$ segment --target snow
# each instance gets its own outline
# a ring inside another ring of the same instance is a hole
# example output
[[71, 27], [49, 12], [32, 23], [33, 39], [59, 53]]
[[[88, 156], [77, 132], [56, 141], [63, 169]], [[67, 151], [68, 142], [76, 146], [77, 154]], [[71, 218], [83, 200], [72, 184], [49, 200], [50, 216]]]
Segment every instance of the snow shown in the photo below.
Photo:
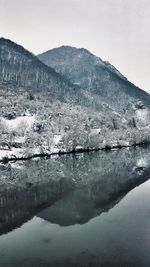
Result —
[[23, 155], [23, 150], [19, 148], [13, 148], [10, 150], [8, 150], [4, 149], [6, 150], [2, 149], [0, 151], [0, 159], [1, 161], [4, 157], [13, 158], [13, 154], [14, 155], [17, 157], [22, 157]]
[[101, 133], [101, 129], [99, 128], [95, 129], [91, 129], [91, 133], [94, 134], [100, 134]]
[[83, 149], [83, 146], [78, 145], [76, 148], [76, 151], [78, 151]]
[[24, 143], [25, 141], [25, 136], [18, 136], [14, 138], [14, 142], [19, 143]]
[[146, 123], [148, 114], [148, 110], [144, 109], [138, 109], [140, 110], [136, 110], [136, 115], [139, 120], [145, 123]]
[[[15, 148], [13, 146], [11, 150], [5, 149], [0, 149], [0, 159], [1, 161], [4, 157], [9, 158], [13, 158], [13, 154], [14, 155], [19, 158], [21, 157], [25, 157], [29, 154], [36, 155], [34, 154], [39, 154], [41, 153], [41, 149], [40, 147], [30, 148], [30, 151], [28, 151], [24, 148]], [[61, 134], [56, 134], [58, 135], [54, 135], [54, 145], [50, 148], [48, 147], [43, 145], [44, 153], [49, 153], [47, 154], [54, 153], [58, 153], [59, 150], [58, 150], [57, 146], [59, 142], [60, 142], [62, 137]], [[16, 137], [14, 141], [17, 142], [24, 143], [25, 139], [25, 135], [24, 137], [18, 137], [20, 136]], [[28, 119], [30, 120], [25, 120], [29, 122], [28, 126], [31, 127], [33, 122], [33, 119]], [[13, 125], [13, 129], [15, 129], [15, 126], [19, 125], [18, 121], [20, 122], [20, 118], [19, 120], [16, 120], [16, 124], [11, 124]], [[23, 118], [25, 117], [20, 117]]]
[[121, 117], [121, 116], [118, 112], [114, 111], [112, 111], [112, 113], [119, 117]]
[[33, 116], [20, 116], [14, 119], [10, 120], [6, 119], [2, 117], [0, 118], [2, 123], [6, 126], [4, 127], [8, 127], [6, 128], [11, 131], [12, 130], [16, 130], [20, 128], [20, 127], [24, 127], [27, 129], [25, 130], [30, 130], [35, 120], [35, 115]]
[[57, 134], [59, 135], [54, 135], [54, 139], [53, 140], [55, 145], [57, 145], [60, 141], [62, 137], [61, 134]]

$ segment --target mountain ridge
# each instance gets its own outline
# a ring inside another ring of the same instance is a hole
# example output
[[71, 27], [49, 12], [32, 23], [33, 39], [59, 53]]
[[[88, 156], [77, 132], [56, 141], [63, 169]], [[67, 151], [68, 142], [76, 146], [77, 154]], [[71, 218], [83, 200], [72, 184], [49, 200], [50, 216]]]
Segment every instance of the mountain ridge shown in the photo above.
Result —
[[[63, 46], [46, 51], [38, 56], [41, 61], [49, 66], [53, 67], [58, 72], [67, 78], [71, 82], [78, 85], [86, 91], [92, 92], [98, 96], [102, 101], [106, 102], [114, 108], [121, 112], [123, 105], [125, 110], [128, 110], [127, 103], [129, 103], [130, 107], [130, 111], [134, 101], [140, 100], [144, 102], [146, 106], [150, 109], [150, 96], [149, 94], [132, 83], [117, 70], [114, 66], [98, 57], [94, 55], [86, 49], [82, 48], [78, 48], [67, 46]], [[125, 99], [124, 103], [118, 103], [123, 101]]]
[[[24, 87], [30, 88], [33, 93], [37, 91], [42, 93], [49, 94], [55, 99], [62, 101], [70, 101], [70, 103], [77, 103], [89, 107], [93, 107], [99, 110], [103, 110], [103, 104], [108, 105], [110, 109], [114, 110], [122, 115], [125, 113], [130, 116], [133, 112], [133, 105], [137, 102], [141, 100], [146, 107], [150, 108], [150, 95], [130, 82], [113, 66], [110, 63], [106, 62], [94, 55], [85, 48], [78, 48], [67, 46], [63, 46], [49, 50], [37, 58], [33, 53], [31, 53], [23, 47], [8, 39], [0, 38], [0, 78], [5, 81], [14, 83]], [[50, 56], [50, 62], [52, 66], [40, 58], [48, 54], [48, 61]], [[105, 107], [106, 113], [108, 109]]]
[[[53, 88], [55, 83], [55, 89], [59, 90], [61, 87], [65, 92], [65, 87], [67, 88], [66, 95], [69, 90], [78, 89], [78, 86], [73, 85], [64, 77], [55, 71], [53, 68], [49, 67], [40, 61], [34, 54], [27, 50], [22, 46], [17, 44], [10, 40], [2, 37], [0, 40], [0, 76], [1, 80], [2, 80], [30, 88], [38, 92], [41, 88], [43, 92], [48, 91], [54, 94], [56, 93]], [[60, 94], [62, 98], [61, 91], [60, 93]], [[27, 76], [29, 72], [29, 77]]]
[[64, 47], [59, 50], [55, 49], [55, 55], [52, 51], [51, 64], [53, 59], [53, 66], [47, 66], [34, 55], [22, 47], [7, 39], [0, 39], [0, 130], [2, 153], [0, 157], [10, 161], [12, 153], [18, 158], [22, 155], [27, 157], [35, 155], [51, 155], [54, 150], [56, 154], [77, 151], [82, 148], [82, 151], [89, 151], [95, 149], [107, 149], [132, 146], [139, 144], [146, 144], [150, 142], [149, 132], [150, 130], [150, 96], [146, 93], [133, 85], [116, 70], [113, 66], [90, 53], [85, 49], [80, 49]]
[[82, 47], [79, 48], [74, 46], [66, 45], [63, 45], [59, 46], [55, 48], [50, 49], [42, 53], [38, 54], [37, 55], [38, 59], [39, 58], [44, 55], [48, 54], [50, 52], [54, 52], [60, 50], [58, 49], [62, 49], [75, 50], [73, 49], [80, 51], [82, 51], [91, 55], [92, 56], [98, 57], [96, 58], [101, 61], [101, 63], [106, 65], [107, 66], [113, 67], [114, 71], [115, 69], [119, 75], [123, 78], [127, 80], [127, 78], [119, 71], [108, 61], [105, 61], [101, 59], [103, 58], [94, 55], [94, 53], [90, 52], [91, 51], [87, 49]]

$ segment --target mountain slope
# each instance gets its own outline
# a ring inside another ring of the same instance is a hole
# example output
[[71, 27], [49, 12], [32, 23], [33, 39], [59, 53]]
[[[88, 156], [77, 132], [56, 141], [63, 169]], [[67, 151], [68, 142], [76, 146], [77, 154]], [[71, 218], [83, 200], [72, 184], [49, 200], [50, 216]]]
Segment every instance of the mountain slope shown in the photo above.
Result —
[[39, 92], [53, 95], [52, 98], [56, 98], [62, 100], [67, 99], [67, 97], [72, 97], [72, 92], [74, 92], [73, 96], [75, 96], [77, 92], [77, 88], [70, 83], [53, 69], [48, 67], [44, 64], [35, 56], [31, 53], [26, 50], [21, 46], [9, 40], [2, 38], [0, 40], [0, 79], [9, 82], [13, 83], [19, 86], [23, 86], [27, 88], [32, 90], [32, 92]]
[[13, 83], [15, 88], [24, 87], [29, 91], [33, 93], [39, 93], [51, 97], [51, 101], [59, 100], [62, 102], [67, 102], [73, 104], [78, 104], [106, 112], [112, 112], [112, 110], [103, 103], [100, 99], [96, 97], [92, 94], [85, 92], [80, 86], [73, 84], [60, 74], [56, 72], [53, 68], [49, 67], [43, 63], [35, 56], [21, 46], [9, 40], [0, 37], [0, 80], [6, 82]]
[[84, 90], [79, 86], [68, 81], [66, 77], [63, 76], [50, 67], [41, 62], [38, 58], [28, 51], [21, 46], [9, 40], [0, 37], [0, 80], [14, 84], [13, 89], [15, 86], [17, 90], [17, 88], [22, 87], [29, 91], [33, 93], [37, 93], [44, 94], [48, 97], [51, 97], [51, 101], [61, 100], [59, 101], [64, 102], [74, 104], [72, 105], [78, 104], [89, 108], [93, 108], [102, 112], [106, 112], [108, 116], [113, 110], [100, 98], [96, 96], [93, 92], [91, 93]]
[[122, 113], [126, 112], [127, 116], [132, 110], [133, 104], [138, 101], [142, 101], [146, 107], [150, 109], [150, 95], [137, 87], [126, 79], [117, 69], [109, 63], [104, 61], [90, 53], [89, 51], [83, 48], [79, 49], [72, 47], [67, 46], [63, 46], [48, 51], [37, 56], [43, 62], [49, 66], [53, 67], [56, 71], [63, 75], [71, 82], [80, 86], [85, 90], [97, 97], [98, 96], [101, 100], [109, 105], [117, 111]]
[[51, 67], [47, 66], [31, 53], [9, 40], [2, 38], [0, 40], [0, 148], [0, 159], [11, 157], [12, 153], [17, 157], [27, 157], [37, 154], [44, 154], [59, 153], [59, 151], [78, 151], [78, 149], [101, 149], [114, 147], [131, 146], [137, 144], [146, 143], [150, 143], [150, 126], [149, 95], [140, 90], [130, 83], [111, 65], [94, 56], [84, 49], [66, 48], [60, 49], [60, 53], [57, 57], [56, 63], [62, 67], [65, 77], [58, 73]]

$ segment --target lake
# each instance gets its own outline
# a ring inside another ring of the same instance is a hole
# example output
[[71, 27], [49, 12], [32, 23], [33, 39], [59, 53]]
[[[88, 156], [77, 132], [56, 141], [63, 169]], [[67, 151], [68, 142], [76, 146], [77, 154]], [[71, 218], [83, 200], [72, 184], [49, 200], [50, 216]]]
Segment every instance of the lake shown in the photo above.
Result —
[[124, 267], [128, 266], [135, 267], [150, 267], [150, 179], [150, 147], [137, 147], [133, 148], [106, 151], [92, 152], [83, 154], [69, 155], [65, 155], [48, 159], [40, 159], [23, 162], [16, 162], [5, 165], [0, 165], [0, 267], [74, 267], [110, 267]]

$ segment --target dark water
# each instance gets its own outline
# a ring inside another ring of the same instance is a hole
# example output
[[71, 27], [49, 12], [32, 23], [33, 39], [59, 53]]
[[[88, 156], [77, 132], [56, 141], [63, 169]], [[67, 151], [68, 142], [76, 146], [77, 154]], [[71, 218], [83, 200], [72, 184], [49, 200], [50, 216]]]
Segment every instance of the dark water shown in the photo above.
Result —
[[139, 148], [125, 149], [108, 152], [96, 152], [74, 156], [68, 155], [47, 160], [40, 159], [36, 161], [25, 162], [10, 164], [6, 166], [0, 166], [0, 267], [49, 267], [73, 267], [100, 266], [123, 267], [125, 266], [150, 267], [150, 179], [150, 148]]

